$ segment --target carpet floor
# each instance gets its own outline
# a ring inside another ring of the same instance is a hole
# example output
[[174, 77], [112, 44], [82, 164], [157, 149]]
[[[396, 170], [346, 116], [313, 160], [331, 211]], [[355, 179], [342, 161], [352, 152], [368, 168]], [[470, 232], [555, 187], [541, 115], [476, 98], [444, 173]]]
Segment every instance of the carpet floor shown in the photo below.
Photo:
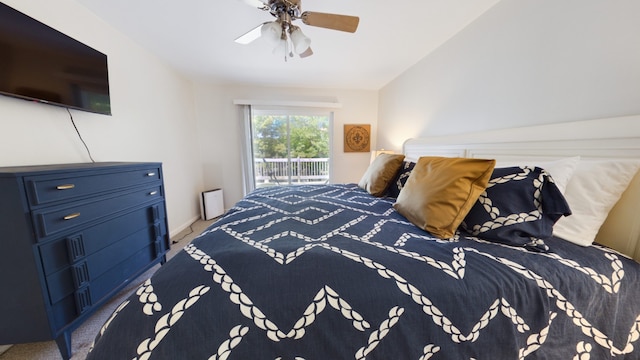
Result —
[[[113, 310], [132, 293], [161, 266], [157, 265], [134, 280], [103, 306], [78, 328], [72, 334], [72, 356], [71, 360], [78, 360], [85, 359], [96, 335]], [[62, 359], [55, 341], [48, 341], [44, 342], [18, 344], [14, 345], [0, 355], [0, 360], [53, 360]], [[215, 221], [216, 220], [204, 221], [200, 220], [195, 222], [191, 226], [172, 238], [172, 247], [168, 254], [168, 260], [172, 257]]]

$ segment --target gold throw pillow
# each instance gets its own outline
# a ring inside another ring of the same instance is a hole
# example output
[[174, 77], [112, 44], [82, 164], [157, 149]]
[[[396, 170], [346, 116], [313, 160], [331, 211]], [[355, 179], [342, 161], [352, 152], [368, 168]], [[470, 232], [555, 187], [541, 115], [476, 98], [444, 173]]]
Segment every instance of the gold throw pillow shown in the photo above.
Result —
[[394, 179], [401, 167], [405, 156], [401, 154], [391, 154], [383, 153], [376, 157], [360, 180], [358, 186], [374, 196], [379, 197], [384, 195], [387, 188]]
[[480, 195], [486, 188], [495, 166], [495, 160], [464, 158], [430, 157], [421, 157], [416, 164], [405, 185], [400, 192], [394, 205], [395, 209], [415, 225], [440, 238], [451, 238]]

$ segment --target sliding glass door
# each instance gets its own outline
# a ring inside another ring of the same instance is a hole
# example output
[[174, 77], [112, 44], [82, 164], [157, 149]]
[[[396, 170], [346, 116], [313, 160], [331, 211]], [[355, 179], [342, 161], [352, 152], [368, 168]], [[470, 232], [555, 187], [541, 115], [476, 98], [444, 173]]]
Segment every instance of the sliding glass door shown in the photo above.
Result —
[[252, 162], [254, 166], [254, 182], [256, 188], [277, 185], [320, 184], [329, 182], [330, 173], [331, 113], [310, 110], [260, 109], [251, 108], [251, 134]]

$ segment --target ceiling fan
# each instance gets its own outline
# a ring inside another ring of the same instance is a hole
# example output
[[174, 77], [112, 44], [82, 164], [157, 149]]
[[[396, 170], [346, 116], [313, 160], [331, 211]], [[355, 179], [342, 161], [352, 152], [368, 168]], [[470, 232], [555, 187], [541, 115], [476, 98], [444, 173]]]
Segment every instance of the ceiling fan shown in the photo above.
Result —
[[296, 20], [300, 20], [307, 25], [342, 31], [354, 33], [357, 29], [359, 22], [359, 18], [355, 16], [306, 11], [302, 13], [301, 6], [301, 0], [240, 0], [249, 5], [264, 11], [269, 11], [277, 20], [258, 25], [257, 27], [237, 38], [235, 42], [242, 44], [248, 44], [262, 36], [275, 45], [274, 54], [284, 55], [285, 60], [289, 57], [293, 57], [295, 51], [302, 59], [314, 54], [310, 46], [311, 40], [303, 34], [300, 28], [291, 23]]

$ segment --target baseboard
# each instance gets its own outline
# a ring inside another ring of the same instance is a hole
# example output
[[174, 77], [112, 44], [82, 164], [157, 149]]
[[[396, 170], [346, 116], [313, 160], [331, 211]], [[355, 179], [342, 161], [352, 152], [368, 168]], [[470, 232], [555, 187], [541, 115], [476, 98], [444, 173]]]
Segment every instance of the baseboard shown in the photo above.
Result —
[[7, 351], [12, 345], [0, 345], [0, 355]]
[[186, 229], [188, 228], [195, 222], [201, 218], [200, 215], [196, 215], [188, 221], [174, 230], [170, 232], [170, 238], [173, 238], [178, 235]]

